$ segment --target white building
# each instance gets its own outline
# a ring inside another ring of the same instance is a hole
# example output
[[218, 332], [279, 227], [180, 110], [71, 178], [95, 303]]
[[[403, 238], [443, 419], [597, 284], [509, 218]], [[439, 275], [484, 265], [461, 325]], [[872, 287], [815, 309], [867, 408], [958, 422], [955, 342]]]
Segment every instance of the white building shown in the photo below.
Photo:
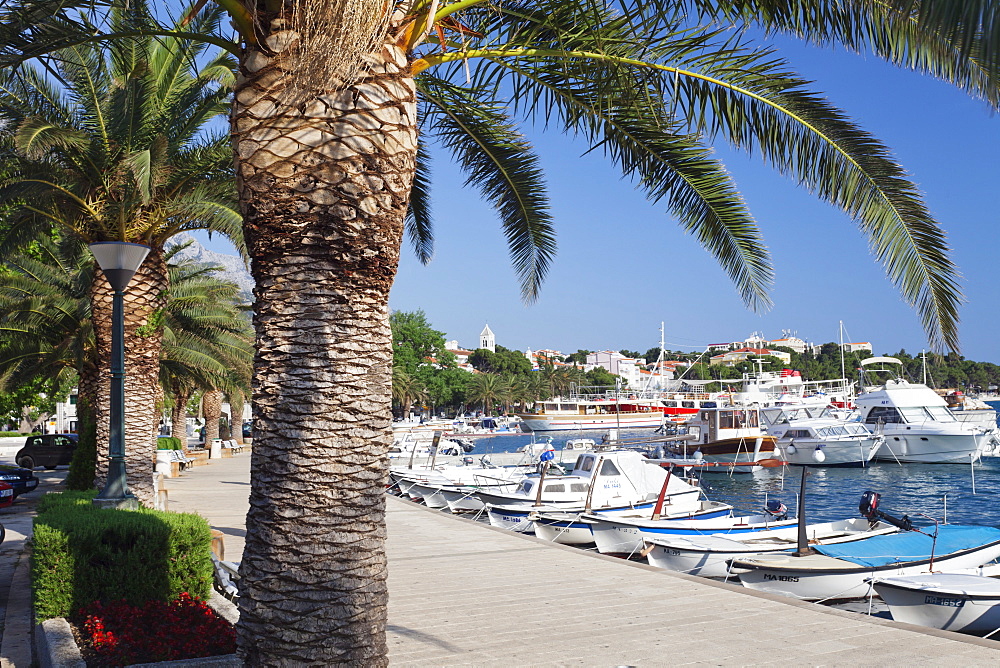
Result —
[[491, 352], [495, 352], [495, 336], [494, 334], [487, 324], [480, 334], [480, 343], [479, 347], [490, 351]]

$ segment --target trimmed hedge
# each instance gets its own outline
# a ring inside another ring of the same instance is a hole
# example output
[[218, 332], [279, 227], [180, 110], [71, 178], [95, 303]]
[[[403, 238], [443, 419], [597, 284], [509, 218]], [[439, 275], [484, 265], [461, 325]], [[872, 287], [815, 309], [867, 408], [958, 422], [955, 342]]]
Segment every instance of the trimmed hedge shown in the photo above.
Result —
[[201, 516], [144, 509], [132, 511], [102, 509], [92, 505], [93, 492], [67, 492], [42, 496], [34, 523], [32, 566], [33, 597], [38, 620], [69, 616], [94, 601], [126, 601], [132, 604], [141, 604], [149, 600], [170, 601], [185, 591], [194, 597], [206, 599], [211, 591], [213, 571], [210, 555], [211, 530]]
[[157, 439], [157, 449], [162, 450], [183, 450], [181, 439], [171, 436], [159, 436]]

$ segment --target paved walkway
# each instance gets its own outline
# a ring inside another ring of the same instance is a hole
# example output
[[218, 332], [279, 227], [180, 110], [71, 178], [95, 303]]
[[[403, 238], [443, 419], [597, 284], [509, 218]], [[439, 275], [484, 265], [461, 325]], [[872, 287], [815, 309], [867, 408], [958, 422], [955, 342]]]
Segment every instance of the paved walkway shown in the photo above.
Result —
[[[744, 590], [738, 586], [712, 582], [520, 536], [389, 497], [387, 514], [390, 604], [388, 640], [392, 665], [435, 666], [518, 666], [522, 665], [641, 666], [691, 665], [936, 666], [1000, 666], [1000, 643], [915, 627]], [[226, 535], [226, 559], [238, 560], [242, 552], [248, 489], [249, 455], [245, 454], [196, 468], [167, 483], [171, 510], [199, 512]]]

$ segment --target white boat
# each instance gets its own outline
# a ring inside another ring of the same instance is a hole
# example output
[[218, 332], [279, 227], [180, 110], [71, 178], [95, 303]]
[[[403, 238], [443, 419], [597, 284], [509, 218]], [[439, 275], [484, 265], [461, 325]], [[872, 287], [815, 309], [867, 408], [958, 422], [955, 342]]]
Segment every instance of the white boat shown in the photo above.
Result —
[[945, 400], [925, 385], [907, 382], [898, 376], [902, 364], [898, 359], [889, 357], [875, 357], [861, 361], [862, 368], [880, 364], [889, 368], [867, 370], [888, 372], [890, 376], [882, 384], [871, 388], [856, 399], [862, 422], [884, 437], [885, 441], [875, 457], [880, 460], [925, 463], [967, 463], [979, 459], [991, 441], [988, 435], [973, 425], [958, 421], [948, 409]]
[[[540, 538], [561, 544], [580, 545], [594, 544], [592, 529], [593, 520], [585, 518], [582, 512], [564, 512], [545, 512], [532, 515], [535, 535]], [[692, 507], [682, 509], [665, 506], [660, 519], [690, 520], [709, 520], [731, 516], [733, 506], [722, 502], [702, 500]], [[602, 516], [612, 517], [618, 515], [635, 513], [633, 508], [600, 512]]]
[[802, 556], [787, 552], [767, 554], [735, 560], [730, 564], [731, 571], [738, 574], [742, 584], [751, 589], [813, 601], [842, 600], [867, 597], [872, 589], [868, 579], [925, 573], [931, 570], [945, 570], [975, 568], [1000, 557], [1000, 529], [980, 526], [942, 525], [936, 528], [937, 537], [915, 531], [904, 531], [843, 544], [812, 546], [816, 553]]
[[894, 620], [945, 630], [972, 633], [991, 633], [1000, 629], [1000, 580], [983, 575], [948, 573], [927, 573], [916, 575], [880, 578], [873, 580], [872, 584], [877, 594], [885, 601]]
[[842, 418], [825, 407], [789, 406], [762, 409], [766, 433], [776, 438], [775, 447], [775, 456], [791, 464], [806, 466], [865, 467], [875, 457], [884, 440], [883, 436], [874, 434], [867, 426], [855, 420]]
[[471, 452], [474, 446], [460, 439], [441, 437], [435, 449], [433, 432], [417, 434], [409, 432], [395, 436], [393, 442], [388, 451], [389, 459], [425, 458], [437, 455], [442, 456], [459, 456]]
[[666, 483], [666, 498], [679, 507], [695, 507], [700, 499], [700, 489], [685, 482], [676, 476], [669, 476], [661, 467], [648, 464], [640, 453], [626, 450], [601, 453], [581, 453], [570, 475], [529, 477], [522, 480], [517, 489], [511, 492], [504, 492], [481, 490], [476, 494], [487, 506], [491, 524], [520, 531], [530, 530], [533, 526], [528, 516], [543, 512], [571, 511], [580, 512], [590, 509], [598, 512], [615, 509], [652, 508]]
[[793, 519], [777, 519], [775, 515], [767, 514], [744, 516], [728, 516], [714, 519], [700, 520], [666, 519], [650, 520], [649, 513], [643, 515], [613, 516], [586, 514], [584, 518], [592, 521], [591, 529], [598, 552], [615, 556], [631, 557], [640, 553], [644, 548], [644, 541], [667, 535], [709, 535], [716, 534], [739, 535], [785, 527], [793, 527], [798, 523]]
[[611, 391], [604, 394], [579, 394], [564, 398], [555, 398], [536, 403], [535, 412], [518, 414], [522, 428], [531, 431], [590, 430], [657, 428], [665, 421], [662, 403], [656, 398], [641, 398], [636, 394]]
[[[764, 553], [785, 551], [796, 547], [798, 527], [785, 527], [736, 536], [715, 535], [703, 536], [667, 535], [645, 539], [648, 564], [661, 568], [706, 577], [724, 578], [729, 576], [728, 562], [733, 559], [746, 558]], [[839, 521], [807, 525], [806, 534], [810, 544], [830, 544], [865, 539], [871, 536], [897, 532], [898, 528], [880, 523], [873, 526], [865, 519], [848, 519]]]

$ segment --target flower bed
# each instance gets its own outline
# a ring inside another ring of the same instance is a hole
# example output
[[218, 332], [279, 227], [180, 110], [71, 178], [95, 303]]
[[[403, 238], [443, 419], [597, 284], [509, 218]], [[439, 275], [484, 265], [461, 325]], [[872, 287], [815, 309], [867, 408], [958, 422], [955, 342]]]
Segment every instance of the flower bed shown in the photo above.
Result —
[[75, 621], [82, 641], [81, 650], [89, 666], [125, 666], [137, 663], [154, 662], [232, 654], [235, 650], [235, 631], [231, 624], [220, 617], [202, 601], [183, 593], [171, 602], [150, 601], [140, 605], [133, 605], [123, 601], [108, 603], [95, 602], [81, 609]]

